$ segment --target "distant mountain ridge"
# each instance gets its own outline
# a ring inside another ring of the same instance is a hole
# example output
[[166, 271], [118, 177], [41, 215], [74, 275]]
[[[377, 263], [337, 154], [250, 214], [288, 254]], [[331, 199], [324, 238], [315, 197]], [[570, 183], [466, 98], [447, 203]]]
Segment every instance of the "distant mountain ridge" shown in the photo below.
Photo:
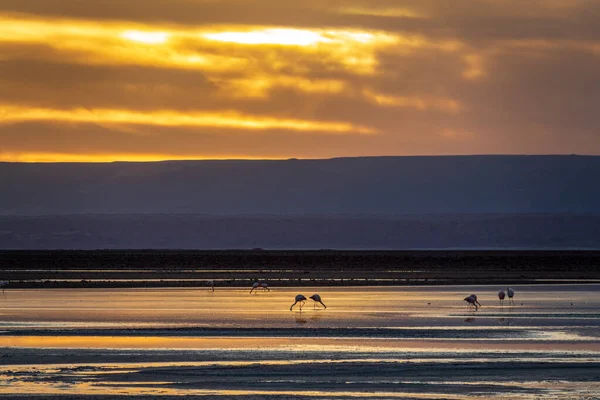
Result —
[[258, 161], [250, 160], [176, 161], [137, 163], [0, 163], [0, 215], [11, 216], [89, 214], [194, 214], [217, 215], [283, 215], [328, 214], [365, 215], [450, 214], [549, 214], [560, 213], [583, 214], [600, 214], [600, 156], [423, 156], [419, 157], [372, 157], [307, 160]]
[[0, 217], [0, 249], [203, 249], [207, 250], [222, 249], [339, 249], [362, 250], [449, 249], [600, 249], [600, 215], [544, 214], [494, 215], [465, 215], [357, 216], [329, 216], [325, 215], [295, 216], [214, 216], [183, 214], [139, 214], [135, 215], [76, 215], [21, 217]]

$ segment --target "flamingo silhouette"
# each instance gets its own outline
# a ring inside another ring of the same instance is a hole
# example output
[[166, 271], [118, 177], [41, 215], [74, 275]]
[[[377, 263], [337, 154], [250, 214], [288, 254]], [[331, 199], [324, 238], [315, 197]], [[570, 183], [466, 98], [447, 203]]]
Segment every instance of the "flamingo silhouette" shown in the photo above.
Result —
[[326, 309], [327, 307], [322, 301], [321, 296], [318, 294], [314, 294], [308, 298], [312, 299], [314, 302], [314, 308], [316, 308], [318, 302], [319, 303]]
[[255, 282], [255, 284], [254, 282], [250, 291], [250, 295], [253, 291], [253, 290], [258, 289], [258, 288], [260, 284], [259, 282]]
[[504, 291], [504, 290], [501, 289], [498, 293], [499, 300], [501, 305], [503, 305], [503, 302], [505, 298], [506, 294]]
[[291, 305], [290, 310], [291, 312], [292, 310], [292, 308], [298, 303], [300, 303], [299, 307], [301, 312], [302, 308], [302, 307], [307, 299], [304, 295], [300, 294], [298, 294], [295, 298], [295, 302]]
[[264, 290], [270, 291], [270, 290], [267, 283], [263, 282], [255, 282], [252, 286], [252, 288], [250, 292], [250, 294], [255, 290], [261, 289]]
[[0, 281], [0, 287], [2, 287], [2, 291], [3, 293], [5, 288], [9, 283], [9, 281]]
[[207, 283], [208, 288], [209, 286], [209, 290], [212, 290], [214, 293], [215, 287], [215, 285], [213, 280], [208, 280]]
[[506, 291], [507, 291], [508, 296], [509, 300], [509, 304], [515, 305], [513, 297], [514, 297], [515, 291], [510, 287], [508, 287]]
[[478, 306], [482, 306], [481, 305], [477, 300], [477, 296], [475, 294], [471, 294], [471, 295], [463, 299], [469, 304], [467, 304], [467, 308], [471, 306], [474, 306], [476, 311], [478, 310]]

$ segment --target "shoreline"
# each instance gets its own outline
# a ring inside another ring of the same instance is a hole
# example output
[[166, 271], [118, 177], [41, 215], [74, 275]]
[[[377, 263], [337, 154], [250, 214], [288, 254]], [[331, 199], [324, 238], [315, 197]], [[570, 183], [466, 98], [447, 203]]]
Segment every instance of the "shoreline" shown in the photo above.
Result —
[[[271, 289], [295, 287], [388, 287], [405, 286], [424, 287], [443, 286], [494, 285], [498, 286], [515, 285], [569, 285], [600, 284], [600, 279], [565, 280], [549, 279], [526, 280], [486, 279], [476, 280], [454, 279], [438, 279], [418, 280], [407, 282], [402, 280], [378, 282], [370, 281], [360, 281], [347, 279], [343, 281], [312, 281], [300, 282], [295, 280], [274, 282], [269, 279]], [[205, 281], [175, 281], [169, 282], [135, 281], [115, 282], [111, 280], [90, 282], [69, 282], [56, 280], [58, 281], [30, 282], [20, 282], [10, 281], [5, 288], [6, 293], [12, 289], [96, 289], [141, 288], [186, 288], [204, 290], [209, 290]], [[231, 282], [225, 285], [216, 285], [214, 290], [225, 289], [251, 288], [253, 280], [246, 282]]]
[[600, 251], [581, 251], [485, 250], [369, 251], [313, 250], [308, 251], [255, 249], [251, 250], [110, 250], [0, 251], [0, 280], [11, 282], [6, 288], [70, 288], [207, 287], [208, 281], [214, 281], [216, 287], [250, 287], [253, 282], [262, 281], [273, 287], [310, 286], [415, 286], [484, 284], [579, 284], [600, 282]]

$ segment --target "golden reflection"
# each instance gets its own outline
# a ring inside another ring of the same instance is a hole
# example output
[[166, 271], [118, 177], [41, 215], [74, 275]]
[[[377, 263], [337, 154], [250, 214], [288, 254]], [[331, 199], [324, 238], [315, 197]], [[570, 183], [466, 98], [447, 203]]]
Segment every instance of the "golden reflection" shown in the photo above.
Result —
[[[50, 348], [89, 348], [108, 349], [112, 348], [151, 349], [215, 349], [237, 350], [263, 348], [273, 351], [292, 351], [315, 352], [333, 351], [353, 353], [358, 351], [373, 352], [388, 352], [392, 349], [402, 349], [414, 352], [444, 352], [451, 348], [453, 352], [467, 353], [472, 352], [488, 352], [526, 350], [549, 351], [577, 350], [599, 352], [600, 345], [595, 337], [586, 337], [557, 331], [547, 333], [542, 337], [531, 339], [516, 338], [512, 339], [420, 339], [398, 338], [312, 338], [310, 342], [299, 341], [294, 337], [180, 337], [156, 336], [152, 337], [132, 336], [1, 336], [0, 343], [1, 347]], [[485, 343], [485, 351], [480, 348]]]
[[149, 125], [175, 127], [175, 126], [229, 128], [248, 130], [270, 130], [277, 129], [286, 130], [320, 132], [330, 134], [344, 134], [348, 133], [363, 134], [374, 134], [375, 130], [367, 127], [357, 126], [343, 122], [333, 122], [292, 119], [281, 119], [274, 117], [264, 117], [249, 115], [233, 111], [213, 112], [182, 112], [175, 110], [166, 110], [142, 111], [111, 109], [72, 109], [68, 110], [44, 108], [29, 108], [0, 105], [0, 124], [7, 124], [32, 121], [43, 121], [77, 123], [104, 123]]

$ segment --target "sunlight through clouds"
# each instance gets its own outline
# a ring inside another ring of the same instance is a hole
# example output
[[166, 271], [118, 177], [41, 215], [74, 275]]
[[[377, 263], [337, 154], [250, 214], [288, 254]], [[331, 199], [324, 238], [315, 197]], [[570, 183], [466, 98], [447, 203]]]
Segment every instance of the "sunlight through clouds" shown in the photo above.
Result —
[[147, 112], [128, 110], [106, 109], [77, 109], [67, 110], [31, 107], [27, 108], [0, 105], [0, 125], [31, 121], [42, 121], [79, 123], [134, 124], [179, 127], [180, 126], [197, 127], [234, 128], [246, 130], [271, 130], [276, 129], [298, 131], [314, 131], [329, 134], [375, 134], [376, 130], [362, 126], [355, 126], [349, 123], [339, 122], [316, 121], [246, 115], [234, 111], [212, 112], [181, 112], [170, 110], [158, 110]]
[[155, 44], [164, 44], [168, 39], [170, 35], [164, 32], [152, 32], [130, 31], [125, 31], [122, 35], [125, 39], [150, 45]]
[[463, 107], [457, 101], [450, 99], [429, 97], [425, 96], [421, 97], [399, 96], [391, 96], [377, 93], [370, 90], [366, 90], [362, 92], [369, 100], [374, 102], [379, 105], [404, 108], [411, 108], [422, 111], [426, 111], [432, 109], [452, 114], [455, 114], [461, 111]]
[[327, 38], [316, 32], [305, 30], [277, 28], [271, 28], [257, 31], [237, 32], [207, 33], [202, 35], [206, 39], [231, 43], [257, 45], [266, 44], [281, 45], [285, 46], [287, 45], [308, 46], [320, 43], [332, 42], [332, 40]]
[[311, 0], [293, 3], [270, 0], [243, 1], [95, 0], [0, 0], [0, 147], [14, 159], [16, 142], [31, 160], [53, 151], [43, 147], [45, 133], [62, 144], [54, 155], [68, 159], [69, 148], [93, 146], [105, 131], [115, 132], [107, 151], [134, 159], [135, 151], [120, 152], [118, 135], [128, 135], [129, 145], [158, 130], [164, 134], [163, 141], [149, 142], [145, 154], [161, 157], [169, 134], [180, 144], [195, 137], [198, 149], [189, 153], [201, 158], [207, 143], [215, 147], [210, 154], [230, 154], [230, 147], [241, 144], [237, 132], [246, 140], [244, 148], [232, 155], [253, 157], [283, 154], [287, 157], [404, 154], [536, 152], [543, 136], [545, 153], [589, 151], [600, 147], [600, 136], [596, 135], [598, 92], [591, 83], [600, 80], [600, 33], [595, 2], [580, 0], [463, 0], [441, 1], [352, 0], [334, 3]]

